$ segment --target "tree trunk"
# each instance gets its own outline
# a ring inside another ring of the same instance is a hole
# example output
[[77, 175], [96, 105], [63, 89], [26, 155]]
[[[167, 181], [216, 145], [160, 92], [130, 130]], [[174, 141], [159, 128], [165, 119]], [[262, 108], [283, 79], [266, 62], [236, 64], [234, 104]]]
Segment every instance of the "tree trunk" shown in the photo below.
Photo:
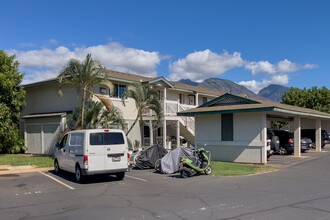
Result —
[[83, 130], [84, 127], [84, 115], [85, 107], [86, 93], [86, 88], [83, 89], [82, 105], [82, 121], [81, 126]]
[[139, 118], [139, 115], [137, 115], [137, 117], [128, 131], [127, 130], [126, 136], [128, 136], [128, 135], [137, 122]]

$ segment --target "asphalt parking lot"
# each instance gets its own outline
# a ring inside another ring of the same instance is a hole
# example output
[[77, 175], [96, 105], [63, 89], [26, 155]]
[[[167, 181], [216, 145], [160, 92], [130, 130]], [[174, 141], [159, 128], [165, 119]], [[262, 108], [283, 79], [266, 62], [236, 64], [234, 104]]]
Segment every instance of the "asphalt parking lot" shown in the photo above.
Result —
[[77, 184], [74, 180], [74, 174], [64, 173], [57, 175], [50, 171], [0, 175], [0, 207], [1, 219], [155, 219], [290, 219], [330, 219], [330, 193], [328, 189], [330, 182], [330, 155], [328, 151], [329, 145], [324, 149], [324, 153], [311, 153], [302, 154], [305, 158], [304, 162], [291, 160], [291, 156], [273, 157], [273, 162], [288, 159], [294, 163], [276, 172], [253, 176], [237, 177], [217, 177], [204, 175], [183, 179], [178, 174], [166, 175], [157, 173], [152, 170], [133, 170], [127, 174], [123, 181], [119, 181], [113, 176], [97, 176], [90, 178], [83, 184]]

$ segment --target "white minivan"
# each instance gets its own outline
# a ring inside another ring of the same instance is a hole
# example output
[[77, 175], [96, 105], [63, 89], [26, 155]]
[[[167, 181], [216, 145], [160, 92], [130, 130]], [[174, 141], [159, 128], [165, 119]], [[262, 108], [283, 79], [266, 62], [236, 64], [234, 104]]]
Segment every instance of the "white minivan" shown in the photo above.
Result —
[[61, 140], [55, 144], [57, 149], [55, 153], [54, 164], [55, 172], [57, 173], [62, 170], [75, 173], [76, 182], [81, 182], [86, 175], [103, 174], [114, 174], [119, 179], [123, 179], [127, 171], [129, 170], [128, 165], [128, 159], [129, 157], [127, 140], [125, 134], [122, 130], [114, 129], [92, 129], [88, 130], [81, 130], [71, 131], [65, 134]]

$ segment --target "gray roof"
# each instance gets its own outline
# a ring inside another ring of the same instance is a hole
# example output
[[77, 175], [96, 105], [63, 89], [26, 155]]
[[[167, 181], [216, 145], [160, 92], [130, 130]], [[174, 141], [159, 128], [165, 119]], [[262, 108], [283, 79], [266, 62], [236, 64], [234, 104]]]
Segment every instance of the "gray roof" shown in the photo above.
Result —
[[[153, 81], [160, 79], [164, 80], [168, 83], [173, 86], [172, 88], [174, 89], [181, 90], [189, 92], [194, 92], [201, 93], [206, 95], [219, 96], [223, 94], [223, 93], [216, 90], [209, 89], [201, 87], [188, 85], [180, 83], [168, 81], [162, 77], [147, 77], [139, 75], [132, 74], [120, 72], [117, 71], [107, 70], [107, 75], [111, 80], [118, 81], [124, 81], [128, 83], [133, 82], [141, 82], [143, 83]], [[58, 80], [58, 78], [52, 78], [50, 79], [41, 81], [33, 83], [22, 85], [22, 86], [26, 88], [52, 83], [56, 83]]]

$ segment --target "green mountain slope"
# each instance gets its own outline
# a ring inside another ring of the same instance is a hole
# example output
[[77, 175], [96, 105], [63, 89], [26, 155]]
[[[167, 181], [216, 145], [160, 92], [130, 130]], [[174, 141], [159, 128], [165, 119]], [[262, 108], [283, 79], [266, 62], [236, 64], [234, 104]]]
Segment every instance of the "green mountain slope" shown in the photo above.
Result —
[[245, 87], [238, 84], [232, 81], [223, 79], [215, 78], [209, 78], [211, 79], [207, 79], [203, 82], [198, 84], [198, 86], [211, 89], [214, 89], [224, 93], [238, 94], [246, 94], [248, 97], [260, 99], [261, 97], [257, 95], [250, 90]]
[[284, 94], [286, 92], [290, 90], [290, 88], [285, 86], [277, 85], [272, 84], [264, 88], [259, 91], [258, 95], [263, 97], [272, 101], [279, 102], [281, 102], [281, 98]]

